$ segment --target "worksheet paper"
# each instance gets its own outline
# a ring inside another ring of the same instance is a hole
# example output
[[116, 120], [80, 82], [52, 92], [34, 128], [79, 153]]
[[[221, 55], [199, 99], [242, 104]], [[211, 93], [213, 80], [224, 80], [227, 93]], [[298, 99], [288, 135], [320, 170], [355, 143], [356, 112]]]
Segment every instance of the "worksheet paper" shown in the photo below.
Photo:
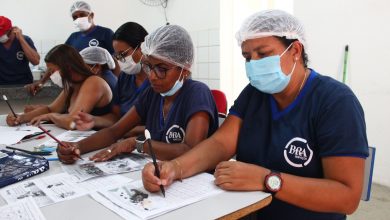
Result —
[[[56, 137], [58, 140], [68, 142], [77, 142], [85, 138], [90, 136], [96, 132], [97, 131], [92, 130], [88, 131], [80, 131], [74, 130], [76, 131], [68, 131], [64, 132]], [[58, 143], [55, 140], [51, 139], [41, 144], [41, 146], [52, 147], [57, 147]]]
[[24, 199], [29, 197], [33, 199], [39, 207], [43, 207], [54, 203], [41, 189], [37, 187], [34, 181], [27, 180], [22, 182], [8, 186], [0, 191], [0, 195], [8, 202], [6, 203], [13, 203]]
[[[203, 173], [186, 179], [181, 182], [177, 181], [165, 189], [166, 196], [164, 198], [161, 192], [155, 193], [150, 193], [143, 188], [142, 181], [140, 180], [114, 187], [98, 191], [101, 195], [112, 203], [104, 202], [100, 203], [125, 218], [129, 217], [122, 214], [124, 209], [125, 210], [134, 214], [143, 219], [149, 219], [163, 214], [187, 205], [191, 204], [222, 192], [224, 192], [214, 184], [214, 176], [206, 173]], [[122, 210], [119, 212], [117, 211], [119, 206]], [[99, 198], [95, 201], [99, 202]], [[96, 198], [92, 195], [94, 199]]]
[[21, 125], [19, 126], [12, 127], [6, 126], [0, 126], [0, 144], [7, 145], [9, 145], [14, 144], [18, 142], [24, 137], [28, 135], [36, 133], [42, 131], [38, 128], [33, 126]]
[[81, 182], [92, 178], [97, 177], [115, 174], [137, 171], [142, 169], [146, 163], [151, 162], [150, 158], [144, 156], [140, 154], [128, 154], [130, 155], [123, 156], [115, 159], [111, 161], [102, 162], [84, 161], [78, 160], [76, 164], [71, 165], [67, 165], [63, 164], [62, 167], [64, 171], [73, 176], [76, 177], [78, 182]]
[[[24, 181], [17, 184], [11, 185], [4, 188], [0, 191], [0, 195], [5, 199], [8, 204], [13, 203], [29, 197], [35, 201], [39, 207], [43, 207], [49, 205], [59, 202], [85, 195], [85, 194], [96, 191], [103, 188], [114, 185], [127, 183], [133, 180], [123, 176], [118, 175], [114, 175], [98, 178], [93, 179], [81, 183], [77, 183], [75, 178], [65, 173], [55, 175], [58, 181], [56, 184], [51, 184], [51, 178], [46, 177], [39, 179]], [[65, 189], [67, 188], [64, 186], [71, 187], [75, 186], [79, 190]], [[55, 199], [59, 193], [64, 193], [61, 199]], [[63, 196], [73, 194], [73, 196], [65, 198], [62, 198]], [[56, 191], [56, 193], [46, 193], [51, 190]], [[63, 186], [60, 188], [53, 185], [58, 185]], [[36, 182], [38, 182], [39, 188], [36, 183]], [[75, 194], [70, 192], [75, 191]], [[45, 187], [50, 189], [44, 189]], [[51, 197], [54, 195], [54, 198]]]
[[29, 198], [25, 198], [25, 199], [18, 201], [18, 202], [7, 205], [0, 207], [0, 219], [3, 220], [43, 220], [45, 219], [41, 211], [33, 200]]

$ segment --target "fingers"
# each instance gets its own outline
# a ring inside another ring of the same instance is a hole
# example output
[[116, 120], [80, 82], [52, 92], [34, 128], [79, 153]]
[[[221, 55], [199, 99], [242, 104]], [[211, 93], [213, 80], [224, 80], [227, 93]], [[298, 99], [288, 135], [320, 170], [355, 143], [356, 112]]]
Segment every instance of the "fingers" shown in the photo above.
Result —
[[142, 178], [143, 184], [145, 189], [151, 192], [158, 192], [160, 189], [160, 185], [162, 184], [160, 179], [154, 175], [155, 171], [154, 165], [152, 163], [147, 163], [142, 171]]
[[92, 160], [96, 162], [99, 162], [106, 161], [112, 158], [118, 154], [115, 150], [114, 148], [111, 148], [103, 150], [94, 155], [90, 157], [90, 160]]
[[57, 148], [57, 154], [60, 161], [66, 164], [71, 164], [75, 163], [78, 159], [78, 158], [76, 155], [80, 156], [80, 150], [77, 148], [73, 146], [68, 143], [64, 143], [65, 146], [59, 145]]

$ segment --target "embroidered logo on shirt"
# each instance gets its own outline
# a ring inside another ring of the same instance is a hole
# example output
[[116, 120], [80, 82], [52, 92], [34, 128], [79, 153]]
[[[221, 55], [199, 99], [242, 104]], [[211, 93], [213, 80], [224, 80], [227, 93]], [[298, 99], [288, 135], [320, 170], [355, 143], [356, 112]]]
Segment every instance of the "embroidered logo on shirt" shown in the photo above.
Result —
[[301, 138], [299, 137], [295, 137], [289, 141], [285, 147], [284, 152], [284, 157], [288, 164], [289, 164], [294, 167], [300, 168], [308, 165], [312, 159], [313, 155], [313, 152], [309, 146], [306, 139]]
[[99, 41], [97, 39], [93, 39], [89, 41], [89, 46], [98, 46], [99, 45]]
[[172, 125], [168, 130], [166, 134], [166, 142], [169, 143], [181, 143], [185, 140], [184, 139], [185, 134], [184, 129], [177, 125]]
[[19, 60], [23, 60], [24, 56], [24, 52], [22, 51], [18, 51], [16, 54], [16, 58]]

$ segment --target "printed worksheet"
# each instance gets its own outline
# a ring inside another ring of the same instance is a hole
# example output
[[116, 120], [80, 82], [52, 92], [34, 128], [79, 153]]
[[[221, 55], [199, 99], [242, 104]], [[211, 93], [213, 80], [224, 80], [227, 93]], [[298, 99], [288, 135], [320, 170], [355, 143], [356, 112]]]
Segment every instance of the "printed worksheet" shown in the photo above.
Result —
[[36, 133], [41, 131], [38, 127], [30, 126], [28, 126], [24, 124], [24, 125], [17, 126], [13, 127], [5, 126], [0, 126], [0, 144], [7, 145], [9, 145], [14, 144], [18, 142], [24, 137], [28, 135]]
[[7, 203], [13, 203], [24, 199], [29, 197], [33, 199], [39, 207], [43, 207], [54, 203], [41, 189], [37, 187], [34, 181], [32, 181], [28, 180], [23, 182], [8, 186], [0, 191], [0, 195], [5, 199]]
[[[72, 142], [76, 142], [81, 140], [85, 138], [90, 136], [96, 132], [97, 131], [92, 130], [88, 131], [80, 131], [74, 130], [76, 131], [67, 131], [55, 137], [61, 141]], [[57, 147], [58, 143], [55, 140], [51, 139], [41, 144], [41, 146], [50, 147]]]
[[15, 203], [10, 204], [0, 207], [0, 219], [3, 220], [43, 220], [45, 219], [41, 211], [36, 204], [31, 198], [26, 198], [24, 199], [19, 201]]
[[73, 176], [77, 178], [78, 182], [81, 182], [95, 177], [99, 177], [108, 175], [117, 174], [136, 171], [141, 170], [145, 164], [151, 161], [149, 158], [144, 156], [140, 154], [130, 154], [128, 155], [119, 157], [111, 161], [101, 162], [96, 163], [92, 161], [83, 161], [79, 160], [76, 164], [70, 165], [62, 165], [64, 171]]
[[[119, 186], [98, 191], [101, 195], [112, 202], [113, 204], [107, 207], [114, 211], [116, 210], [111, 206], [118, 206], [138, 216], [143, 219], [147, 219], [155, 217], [187, 205], [204, 199], [211, 196], [224, 192], [214, 184], [214, 178], [211, 174], [203, 173], [184, 180], [181, 182], [175, 182], [165, 190], [166, 195], [165, 199], [161, 193], [150, 193], [143, 188], [142, 181], [140, 180]], [[107, 205], [109, 203], [102, 203], [103, 205]]]
[[87, 191], [77, 185], [74, 181], [68, 174], [64, 173], [53, 175], [38, 179], [34, 180], [35, 184], [49, 197], [56, 203], [76, 198], [87, 194]]
[[[124, 184], [132, 181], [132, 179], [123, 176], [117, 175], [112, 175], [99, 178], [92, 179], [81, 183], [76, 183], [76, 178], [65, 173], [64, 173], [56, 177], [60, 180], [52, 186], [51, 185], [50, 190], [54, 190], [58, 193], [50, 193], [50, 196], [43, 191], [40, 187], [45, 187], [46, 185], [41, 183], [46, 182], [44, 183], [51, 182], [45, 178], [25, 181], [20, 183], [9, 186], [3, 189], [1, 189], [0, 194], [6, 201], [8, 204], [17, 202], [24, 199], [29, 197], [33, 199], [39, 207], [42, 207], [66, 200], [65, 198], [57, 199], [49, 197], [52, 196], [58, 197], [57, 194], [59, 193], [63, 193], [64, 196], [73, 194], [72, 198], [84, 195], [87, 193], [94, 192], [105, 187], [120, 184]], [[64, 186], [60, 191], [58, 185], [62, 186], [68, 185], [73, 187], [73, 185], [79, 188], [78, 193], [70, 193], [71, 190], [66, 190]], [[64, 178], [66, 179], [66, 183], [62, 183]], [[36, 183], [36, 182], [39, 182], [39, 188]]]

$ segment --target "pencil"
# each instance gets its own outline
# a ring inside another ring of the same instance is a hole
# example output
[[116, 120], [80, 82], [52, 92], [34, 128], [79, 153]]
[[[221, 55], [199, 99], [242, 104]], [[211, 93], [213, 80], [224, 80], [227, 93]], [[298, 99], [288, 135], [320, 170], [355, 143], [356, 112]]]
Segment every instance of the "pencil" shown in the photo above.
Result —
[[[67, 145], [65, 145], [59, 140], [51, 134], [45, 129], [39, 125], [38, 124], [38, 128], [39, 128], [49, 136], [56, 141], [59, 145], [65, 146]], [[80, 159], [83, 160], [79, 155], [74, 155], [76, 156]]]
[[5, 100], [6, 102], [9, 107], [15, 118], [17, 118], [17, 116], [12, 107], [8, 101], [8, 100], [6, 95], [3, 95], [4, 102]]
[[[160, 177], [160, 171], [158, 167], [157, 160], [156, 162], [156, 157], [153, 150], [151, 142], [151, 137], [150, 133], [146, 128], [145, 131], [145, 137], [148, 144], [150, 154], [152, 158], [155, 169], [155, 174], [159, 179]], [[164, 197], [165, 197], [165, 190], [163, 185], [160, 185], [160, 189]]]

